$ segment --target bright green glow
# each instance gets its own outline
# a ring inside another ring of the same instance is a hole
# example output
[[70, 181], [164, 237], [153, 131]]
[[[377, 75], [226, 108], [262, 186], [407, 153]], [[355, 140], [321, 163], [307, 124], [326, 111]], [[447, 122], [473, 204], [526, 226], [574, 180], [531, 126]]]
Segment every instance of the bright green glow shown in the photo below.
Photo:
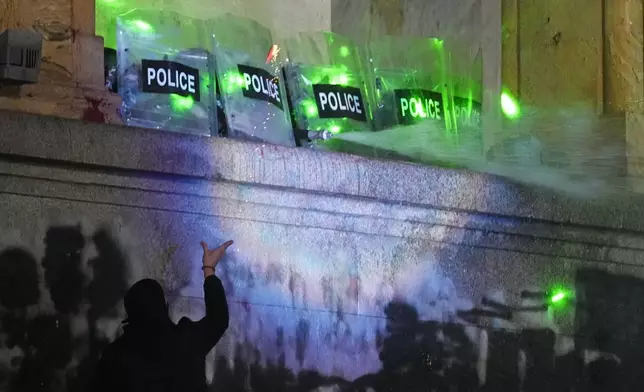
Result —
[[561, 301], [565, 299], [566, 298], [566, 294], [562, 292], [560, 292], [553, 295], [550, 300], [552, 303], [556, 303]]
[[352, 78], [351, 75], [348, 71], [346, 66], [335, 66], [337, 67], [320, 68], [316, 68], [311, 74], [308, 78], [311, 84], [329, 84], [346, 86], [347, 85], [351, 85]]
[[556, 307], [560, 307], [564, 306], [569, 303], [569, 302], [573, 297], [573, 292], [569, 290], [562, 288], [555, 288], [549, 292], [548, 298], [548, 302], [550, 306]]
[[501, 95], [501, 109], [503, 113], [507, 118], [514, 119], [518, 118], [520, 115], [520, 106], [516, 99], [508, 92], [504, 91]]
[[173, 93], [170, 97], [170, 103], [173, 110], [177, 112], [184, 112], [189, 110], [193, 107], [194, 103], [194, 99], [191, 97], [184, 97]]
[[329, 132], [333, 133], [331, 134], [336, 134], [341, 132], [341, 127], [337, 125], [333, 125], [329, 127]]
[[245, 84], [243, 76], [239, 73], [234, 71], [230, 71], [223, 76], [221, 80], [221, 88], [225, 93], [230, 94], [238, 90], [243, 88]]
[[[117, 18], [133, 8], [127, 6], [126, 0], [96, 0], [96, 13], [95, 20], [96, 24], [95, 29], [95, 34], [104, 38], [104, 46], [107, 48], [116, 49], [116, 42]], [[129, 30], [133, 28], [133, 26], [128, 25]]]
[[307, 118], [317, 117], [318, 116], [318, 112], [316, 104], [313, 100], [305, 100], [301, 102], [301, 103], [304, 113]]
[[329, 79], [330, 84], [335, 85], [340, 85], [345, 86], [349, 84], [349, 75], [345, 74], [340, 74], [332, 76]]
[[[174, 111], [180, 113], [185, 112], [191, 110], [195, 103], [194, 98], [190, 96], [186, 97], [175, 94], [172, 94], [169, 96], [170, 100], [170, 104], [173, 110]], [[201, 85], [208, 87], [210, 82], [210, 78], [209, 75], [204, 75], [201, 79]]]
[[134, 20], [130, 22], [130, 25], [141, 32], [151, 32], [155, 29], [150, 24], [144, 21], [140, 20]]
[[433, 39], [433, 41], [436, 47], [439, 48], [443, 48], [444, 44], [444, 41], [440, 39]]
[[340, 49], [340, 55], [343, 57], [348, 57], [350, 54], [350, 49], [346, 46], [342, 46]]

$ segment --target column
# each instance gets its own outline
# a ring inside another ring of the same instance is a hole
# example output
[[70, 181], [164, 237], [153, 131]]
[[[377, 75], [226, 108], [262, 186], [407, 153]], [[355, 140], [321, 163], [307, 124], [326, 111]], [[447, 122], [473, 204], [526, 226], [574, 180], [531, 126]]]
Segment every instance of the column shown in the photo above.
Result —
[[604, 110], [609, 114], [625, 117], [627, 171], [633, 189], [640, 192], [644, 191], [644, 106], [642, 102], [644, 98], [644, 76], [643, 15], [642, 0], [614, 0], [605, 4], [604, 31]]

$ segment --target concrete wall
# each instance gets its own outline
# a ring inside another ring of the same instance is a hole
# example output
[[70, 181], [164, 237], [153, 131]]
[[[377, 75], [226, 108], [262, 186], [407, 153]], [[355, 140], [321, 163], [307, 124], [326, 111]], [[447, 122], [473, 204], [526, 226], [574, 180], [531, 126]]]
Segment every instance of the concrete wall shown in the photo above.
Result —
[[[478, 174], [228, 140], [195, 137], [1, 112], [0, 116], [0, 391], [76, 390], [90, 372], [101, 348], [118, 334], [123, 313], [121, 299], [128, 286], [144, 276], [161, 280], [170, 300], [172, 318], [202, 316], [199, 240], [215, 244], [232, 237], [236, 242], [220, 271], [230, 300], [231, 327], [206, 364], [215, 391], [309, 391], [324, 386], [340, 386], [349, 390], [426, 390], [428, 385], [459, 385], [460, 390], [518, 390], [522, 382], [524, 391], [568, 390], [590, 382], [594, 369], [583, 358], [597, 358], [599, 351], [615, 354], [623, 361], [619, 382], [632, 388], [643, 385], [640, 372], [644, 323], [638, 311], [643, 305], [643, 204], [640, 199], [589, 202], [567, 199]], [[544, 300], [521, 298], [522, 290], [545, 290], [560, 286], [576, 293], [578, 300], [543, 309]]]

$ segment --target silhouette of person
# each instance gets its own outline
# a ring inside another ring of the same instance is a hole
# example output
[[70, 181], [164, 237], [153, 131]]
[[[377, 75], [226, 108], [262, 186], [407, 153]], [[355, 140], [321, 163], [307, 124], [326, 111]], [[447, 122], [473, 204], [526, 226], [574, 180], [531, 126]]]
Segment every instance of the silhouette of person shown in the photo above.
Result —
[[160, 392], [201, 392], [207, 390], [205, 371], [205, 357], [218, 342], [228, 327], [229, 321], [228, 305], [222, 283], [215, 273], [217, 265], [233, 242], [229, 241], [212, 250], [202, 241], [203, 253], [204, 293], [206, 309], [205, 317], [196, 322], [183, 317], [176, 326], [169, 317], [164, 292], [159, 283], [151, 279], [144, 279], [133, 285], [125, 295], [124, 302], [127, 315], [123, 335], [105, 348], [89, 390], [96, 392], [145, 392], [149, 391]]

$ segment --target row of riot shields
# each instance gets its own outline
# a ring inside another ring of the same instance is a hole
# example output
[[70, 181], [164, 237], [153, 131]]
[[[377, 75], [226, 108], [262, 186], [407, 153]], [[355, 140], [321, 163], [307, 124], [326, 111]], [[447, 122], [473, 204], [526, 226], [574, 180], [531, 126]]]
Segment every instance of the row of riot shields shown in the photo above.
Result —
[[118, 91], [123, 101], [121, 114], [128, 125], [210, 136], [222, 135], [290, 146], [303, 144], [319, 135], [361, 131], [375, 131], [427, 121], [452, 140], [480, 138], [482, 91], [482, 68], [479, 54], [467, 53], [457, 45], [434, 38], [382, 37], [360, 46], [345, 37], [327, 32], [301, 33], [277, 42], [270, 30], [254, 21], [230, 15], [207, 21], [188, 18], [172, 12], [133, 10], [118, 17], [116, 32]]

